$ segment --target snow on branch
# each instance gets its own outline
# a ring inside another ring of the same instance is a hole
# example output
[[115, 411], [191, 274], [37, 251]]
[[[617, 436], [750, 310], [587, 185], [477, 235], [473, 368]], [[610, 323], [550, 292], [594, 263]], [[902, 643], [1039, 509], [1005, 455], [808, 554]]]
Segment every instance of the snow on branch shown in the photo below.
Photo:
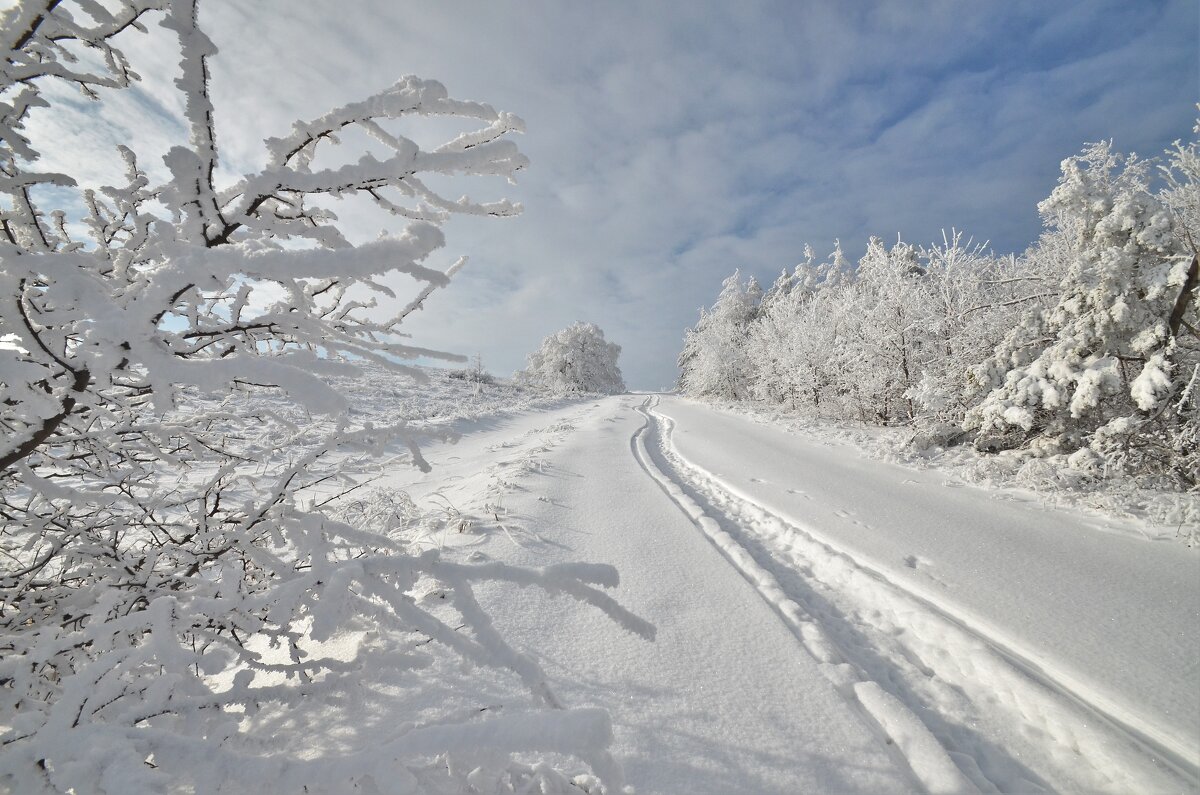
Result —
[[[377, 476], [381, 453], [428, 470], [420, 445], [447, 432], [398, 420], [391, 428], [352, 424], [345, 393], [329, 384], [364, 359], [419, 377], [403, 360], [464, 357], [408, 343], [400, 324], [463, 267], [464, 257], [445, 268], [432, 261], [445, 242], [440, 226], [453, 213], [505, 216], [521, 211], [516, 202], [445, 198], [425, 185], [422, 174], [512, 177], [527, 163], [510, 139], [523, 123], [486, 105], [450, 99], [441, 84], [410, 77], [370, 98], [343, 106], [268, 143], [265, 167], [228, 185], [216, 185], [219, 150], [207, 63], [218, 51], [198, 25], [197, 0], [42, 0], [0, 13], [0, 404], [0, 788], [26, 792], [158, 792], [175, 786], [222, 793], [284, 788], [334, 792], [390, 787], [461, 792], [466, 785], [540, 792], [619, 791], [621, 773], [606, 752], [612, 731], [598, 710], [562, 710], [535, 658], [507, 644], [473, 594], [478, 583], [499, 581], [575, 598], [646, 638], [654, 631], [600, 590], [616, 585], [615, 571], [585, 567], [534, 570], [458, 563], [412, 548], [403, 530], [432, 521], [409, 503], [365, 517], [347, 513], [345, 498]], [[167, 151], [168, 182], [154, 185], [131, 148], [118, 148], [127, 170], [122, 185], [76, 187], [74, 176], [34, 171], [39, 146], [24, 134], [29, 114], [55, 112], [42, 92], [47, 81], [66, 82], [93, 99], [138, 80], [113, 39], [126, 30], [177, 37], [188, 139]], [[380, 699], [438, 683], [420, 672], [459, 670], [463, 661], [500, 672], [526, 692], [504, 713], [396, 721], [347, 752], [331, 737], [325, 754], [272, 745], [272, 723], [303, 711], [315, 721], [333, 720], [370, 686]], [[401, 225], [372, 242], [353, 243], [317, 199], [356, 196], [386, 208]], [[476, 127], [426, 151], [389, 127], [396, 119], [454, 117]], [[339, 165], [313, 168], [318, 146], [338, 154], [337, 133], [356, 127], [388, 148], [387, 158], [354, 152]], [[77, 188], [85, 235], [79, 240], [63, 209], [38, 206], [38, 185]], [[564, 754], [585, 771], [570, 774], [528, 755]], [[360, 643], [349, 659], [328, 647], [356, 639]], [[409, 278], [412, 295], [400, 295], [395, 275]]]
[[[268, 139], [269, 162], [263, 171], [244, 180], [224, 193], [223, 214], [229, 219], [213, 242], [226, 242], [243, 227], [269, 232], [277, 223], [288, 221], [278, 233], [292, 228], [297, 217], [306, 217], [305, 198], [314, 194], [345, 195], [364, 194], [393, 215], [438, 223], [453, 213], [506, 216], [520, 213], [520, 205], [506, 200], [480, 203], [463, 197], [453, 201], [436, 193], [416, 176], [422, 172], [511, 178], [529, 162], [506, 136], [524, 130], [524, 123], [512, 114], [498, 112], [486, 104], [451, 100], [442, 84], [407, 75], [390, 88], [362, 102], [350, 103], [308, 123], [297, 123], [288, 137]], [[437, 116], [486, 121], [486, 126], [458, 137], [426, 152], [411, 139], [386, 130], [382, 123], [407, 117], [433, 117]], [[312, 171], [311, 165], [321, 144], [338, 145], [338, 134], [349, 128], [356, 128], [386, 145], [394, 153], [383, 161], [365, 154], [355, 163]]]

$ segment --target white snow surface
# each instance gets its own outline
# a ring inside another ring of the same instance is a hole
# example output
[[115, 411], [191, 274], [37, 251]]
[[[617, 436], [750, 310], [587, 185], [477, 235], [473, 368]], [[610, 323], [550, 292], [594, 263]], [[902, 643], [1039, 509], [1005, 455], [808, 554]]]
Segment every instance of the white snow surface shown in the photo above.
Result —
[[571, 707], [598, 705], [611, 712], [616, 738], [612, 749], [638, 793], [682, 793], [909, 792], [915, 784], [890, 747], [875, 735], [860, 710], [840, 696], [794, 636], [637, 463], [630, 442], [645, 420], [631, 408], [639, 401], [627, 396], [582, 402], [566, 409], [502, 417], [451, 445], [426, 451], [434, 472], [413, 482], [399, 472], [392, 482], [433, 506], [443, 502], [478, 520], [472, 531], [430, 540], [509, 562], [540, 566], [569, 561], [605, 562], [616, 566], [623, 580], [614, 595], [628, 608], [657, 626], [653, 644], [612, 628], [566, 602], [550, 602], [515, 589], [497, 588], [480, 596], [506, 637], [539, 656], [561, 701]]
[[425, 448], [431, 474], [393, 469], [379, 485], [408, 491], [418, 503], [454, 519], [426, 542], [469, 559], [542, 566], [571, 561], [613, 564], [622, 576], [614, 597], [658, 629], [650, 643], [579, 605], [500, 585], [479, 591], [505, 637], [538, 658], [563, 706], [605, 708], [613, 718], [613, 751], [638, 793], [953, 792], [1190, 792], [1200, 786], [1200, 639], [1200, 554], [1180, 545], [1102, 531], [1093, 520], [1018, 499], [1021, 495], [966, 486], [937, 473], [871, 460], [849, 445], [820, 441], [677, 397], [626, 395], [576, 401], [452, 423], [462, 438]]

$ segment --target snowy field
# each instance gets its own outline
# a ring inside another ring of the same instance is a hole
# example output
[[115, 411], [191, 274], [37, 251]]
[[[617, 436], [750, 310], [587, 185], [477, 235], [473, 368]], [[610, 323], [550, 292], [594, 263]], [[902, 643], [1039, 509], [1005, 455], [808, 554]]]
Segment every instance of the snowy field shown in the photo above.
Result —
[[461, 440], [427, 449], [431, 475], [395, 470], [376, 486], [407, 491], [420, 506], [461, 516], [424, 540], [460, 557], [540, 567], [570, 561], [612, 564], [622, 576], [615, 598], [658, 630], [650, 643], [586, 608], [503, 585], [480, 591], [506, 638], [535, 654], [564, 705], [607, 709], [614, 724], [613, 752], [638, 793], [951, 792], [1187, 792], [1197, 787], [1200, 762], [1200, 644], [1194, 631], [1200, 611], [1200, 555], [1175, 540], [1150, 540], [1132, 523], [1057, 510], [1015, 492], [981, 489], [932, 470], [912, 469], [870, 458], [849, 444], [779, 429], [686, 398], [626, 394], [460, 421]]
[[[509, 382], [474, 382], [461, 371], [424, 369], [422, 383], [366, 365], [362, 376], [330, 379], [352, 399], [355, 420], [380, 426], [404, 419], [430, 470], [418, 470], [403, 445], [345, 474], [361, 485], [318, 488], [317, 495], [337, 495], [332, 514], [358, 527], [385, 529], [407, 556], [437, 555], [438, 566], [550, 573], [550, 588], [503, 576], [473, 581], [478, 637], [496, 630], [489, 652], [509, 660], [505, 665], [472, 665], [445, 653], [426, 655], [431, 635], [398, 630], [364, 612], [305, 648], [333, 668], [327, 681], [241, 715], [236, 753], [224, 747], [209, 767], [217, 791], [236, 791], [251, 762], [292, 758], [285, 781], [381, 780], [385, 755], [400, 752], [430, 761], [409, 769], [415, 792], [450, 792], [465, 779], [479, 792], [508, 792], [489, 778], [447, 767], [442, 755], [497, 748], [523, 770], [562, 769], [582, 791], [656, 793], [1188, 793], [1200, 786], [1200, 551], [1146, 521], [1088, 511], [1029, 492], [968, 484], [955, 467], [908, 466], [886, 459], [887, 434], [771, 417], [667, 394], [553, 395]], [[407, 597], [452, 630], [465, 614], [441, 575], [418, 580]], [[269, 667], [287, 665], [287, 655], [259, 639], [248, 648], [260, 657], [256, 689], [300, 687]], [[562, 597], [552, 572], [575, 573], [609, 587], [616, 604]], [[304, 414], [269, 392], [234, 397], [247, 410], [305, 425]], [[229, 669], [213, 681], [217, 693], [237, 690], [238, 669]]]

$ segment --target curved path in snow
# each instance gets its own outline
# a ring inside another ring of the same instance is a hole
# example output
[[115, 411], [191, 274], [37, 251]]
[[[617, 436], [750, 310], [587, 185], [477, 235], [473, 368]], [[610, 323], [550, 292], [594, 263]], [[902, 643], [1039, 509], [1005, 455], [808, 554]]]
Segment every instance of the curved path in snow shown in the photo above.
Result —
[[1021, 496], [948, 483], [944, 475], [873, 461], [847, 445], [824, 443], [677, 397], [625, 395], [461, 423], [462, 440], [425, 449], [435, 471], [428, 476], [394, 471], [387, 482], [461, 521], [471, 532], [441, 534], [426, 543], [464, 548], [461, 552], [535, 567], [576, 560], [614, 565], [621, 575], [614, 598], [658, 628], [651, 644], [574, 602], [498, 586], [478, 594], [507, 638], [539, 659], [559, 700], [568, 707], [599, 706], [611, 713], [615, 754], [639, 795], [805, 793], [1177, 793], [1200, 789], [1200, 556], [1193, 550], [1100, 531], [1090, 520], [1019, 500]]
[[854, 695], [914, 760], [914, 770], [930, 792], [963, 789], [936, 754], [942, 749], [972, 785], [985, 792], [1061, 791], [1168, 792], [1195, 789], [1200, 758], [1200, 642], [1195, 631], [1200, 613], [1200, 560], [1187, 550], [1099, 532], [1074, 516], [996, 498], [995, 492], [943, 484], [944, 477], [866, 459], [848, 447], [818, 443], [692, 401], [666, 396], [646, 399], [641, 462], [794, 630], [831, 679]]
[[424, 451], [435, 470], [427, 476], [397, 470], [388, 485], [408, 491], [419, 501], [470, 517], [471, 531], [430, 538], [428, 542], [456, 547], [473, 558], [536, 566], [577, 561], [612, 564], [620, 574], [620, 586], [612, 594], [622, 605], [657, 627], [653, 643], [628, 633], [606, 617], [571, 600], [550, 600], [535, 592], [507, 586], [481, 586], [476, 593], [507, 640], [538, 659], [558, 700], [569, 709], [597, 705], [610, 713], [614, 731], [613, 752], [639, 795], [796, 795], [800, 793], [902, 795], [922, 789], [900, 750], [879, 732], [867, 712], [830, 682], [794, 635], [646, 473], [632, 456], [631, 441], [647, 423], [634, 397], [618, 396], [582, 402], [550, 412], [529, 412], [497, 417], [466, 428], [458, 444], [432, 444]]

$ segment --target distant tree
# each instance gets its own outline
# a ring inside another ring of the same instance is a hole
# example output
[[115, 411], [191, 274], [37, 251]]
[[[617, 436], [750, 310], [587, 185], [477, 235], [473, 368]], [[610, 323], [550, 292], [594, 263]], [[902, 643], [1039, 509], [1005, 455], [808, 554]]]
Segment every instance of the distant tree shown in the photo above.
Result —
[[[445, 243], [439, 225], [452, 213], [504, 216], [519, 212], [514, 203], [446, 199], [424, 183], [421, 174], [511, 177], [527, 163], [509, 138], [523, 123], [486, 105], [450, 99], [441, 84], [408, 76], [380, 94], [333, 110], [269, 141], [263, 169], [219, 185], [215, 117], [208, 90], [208, 61], [217, 50], [199, 27], [195, 0], [40, 1], [9, 7], [0, 19], [0, 501], [0, 791], [130, 793], [173, 791], [463, 791], [470, 775], [518, 790], [577, 791], [556, 768], [515, 762], [522, 751], [574, 754], [612, 785], [620, 779], [604, 749], [608, 719], [594, 711], [562, 711], [537, 664], [505, 643], [473, 596], [475, 583], [500, 580], [575, 595], [644, 633], [650, 631], [595, 587], [616, 582], [605, 567], [528, 569], [452, 563], [433, 551], [418, 554], [398, 531], [416, 518], [392, 509], [352, 522], [336, 497], [372, 471], [370, 459], [392, 441], [424, 467], [413, 428], [352, 427], [341, 395], [320, 376], [348, 370], [338, 354], [404, 370], [395, 360], [454, 356], [408, 344], [398, 327], [463, 264], [439, 271], [424, 263]], [[434, 726], [402, 723], [347, 759], [272, 746], [271, 732], [254, 733], [254, 721], [307, 705], [342, 710], [367, 661], [331, 654], [321, 643], [346, 628], [377, 634], [367, 652], [386, 658], [389, 682], [436, 659], [430, 651], [513, 673], [550, 717], [511, 714]], [[96, 100], [137, 80], [116, 41], [154, 23], [178, 40], [187, 139], [167, 152], [168, 181], [154, 185], [131, 149], [121, 147], [126, 183], [89, 189], [67, 174], [35, 171], [39, 146], [26, 135], [26, 120], [64, 101], [44, 86], [55, 81]], [[360, 246], [347, 241], [327, 203], [353, 195], [375, 202], [406, 223], [403, 231]], [[394, 121], [431, 116], [457, 120], [467, 130], [429, 151], [399, 133]], [[382, 143], [387, 156], [356, 153], [338, 163], [338, 136], [357, 130]], [[383, 280], [402, 273], [415, 280], [414, 296], [389, 312], [381, 304], [396, 297]], [[75, 203], [47, 212], [42, 204], [73, 193], [86, 211], [82, 234], [67, 215]], [[447, 597], [436, 611], [416, 599], [415, 590], [437, 588]]]
[[619, 345], [605, 340], [604, 333], [595, 323], [577, 322], [570, 326], [546, 337], [537, 351], [529, 355], [526, 368], [515, 376], [519, 382], [558, 392], [591, 392], [607, 394], [623, 393], [626, 388], [617, 362], [621, 349]]
[[837, 322], [818, 322], [824, 312], [813, 313], [821, 299], [828, 297], [840, 281], [845, 264], [839, 245], [828, 262], [818, 263], [811, 248], [806, 247], [804, 260], [790, 272], [784, 272], [763, 296], [748, 327], [746, 347], [746, 356], [751, 366], [751, 393], [755, 399], [796, 409], [807, 407], [820, 412], [828, 409], [832, 376], [829, 366], [832, 334], [837, 334]]
[[752, 276], [743, 286], [739, 270], [723, 282], [721, 292], [711, 309], [702, 310], [699, 322], [685, 333], [684, 349], [679, 358], [681, 370], [679, 385], [682, 392], [691, 396], [736, 400], [747, 399], [750, 395], [752, 368], [746, 349], [750, 322], [754, 317], [764, 292]]

